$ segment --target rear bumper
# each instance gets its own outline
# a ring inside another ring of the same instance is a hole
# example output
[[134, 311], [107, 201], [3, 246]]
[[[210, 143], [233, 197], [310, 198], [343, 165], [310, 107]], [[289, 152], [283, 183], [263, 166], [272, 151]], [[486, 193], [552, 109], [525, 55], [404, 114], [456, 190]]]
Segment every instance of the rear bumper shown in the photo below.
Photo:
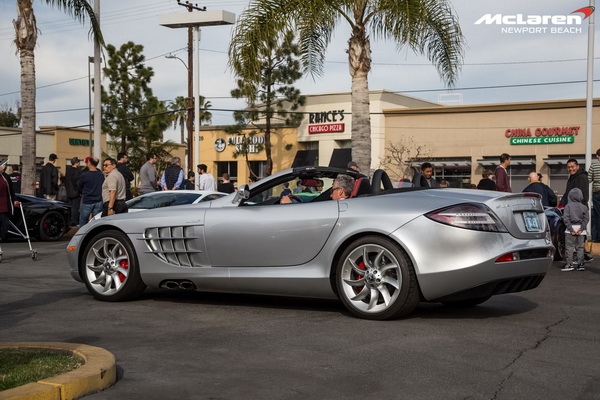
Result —
[[534, 289], [541, 283], [545, 276], [545, 274], [538, 274], [529, 276], [502, 279], [484, 284], [439, 298], [430, 300], [432, 302], [459, 301], [477, 298], [483, 298], [503, 294], [519, 292]]
[[[538, 276], [543, 278], [552, 263], [553, 246], [548, 238], [518, 239], [509, 233], [495, 232], [483, 232], [447, 226], [424, 218], [417, 218], [390, 235], [401, 244], [407, 252], [413, 264], [423, 299], [427, 301], [438, 301], [452, 296], [465, 298], [484, 297], [486, 293], [499, 294], [531, 289], [541, 283], [528, 283], [527, 277]], [[497, 262], [498, 258], [508, 253], [518, 253], [518, 258], [513, 261]], [[430, 246], [423, 246], [423, 241], [427, 241]], [[522, 277], [526, 283], [520, 283]], [[506, 285], [507, 281], [515, 283]]]

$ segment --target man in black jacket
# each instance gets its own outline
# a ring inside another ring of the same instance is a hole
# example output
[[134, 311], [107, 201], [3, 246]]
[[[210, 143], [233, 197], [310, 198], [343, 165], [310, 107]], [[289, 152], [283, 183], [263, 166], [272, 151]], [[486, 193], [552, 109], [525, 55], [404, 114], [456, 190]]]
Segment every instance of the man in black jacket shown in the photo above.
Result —
[[564, 207], [568, 201], [568, 195], [571, 189], [576, 187], [580, 189], [583, 195], [583, 199], [582, 203], [588, 207], [589, 193], [589, 185], [588, 181], [587, 172], [581, 169], [576, 159], [569, 159], [567, 162], [567, 169], [569, 176], [565, 192], [560, 201], [560, 205]]
[[134, 176], [127, 164], [128, 162], [128, 154], [120, 152], [117, 156], [117, 169], [123, 176], [125, 180], [126, 200], [132, 199], [133, 197], [131, 190], [131, 182], [134, 181]]
[[51, 200], [55, 200], [58, 193], [58, 169], [55, 165], [57, 158], [56, 154], [53, 153], [49, 155], [49, 159], [48, 163], [43, 166], [41, 170], [40, 179], [40, 188], [42, 193], [46, 199]]
[[[568, 196], [570, 191], [574, 188], [578, 188], [582, 191], [583, 197], [582, 204], [589, 208], [588, 202], [589, 198], [589, 185], [587, 173], [585, 170], [581, 169], [576, 159], [569, 159], [567, 162], [567, 169], [569, 176], [565, 192], [561, 200], [559, 205], [563, 207], [568, 203]], [[589, 261], [593, 259], [593, 257], [587, 250], [584, 255], [585, 261]]]
[[542, 198], [542, 205], [545, 207], [555, 207], [557, 204], [557, 199], [554, 193], [551, 188], [546, 185], [539, 180], [539, 174], [536, 172], [531, 172], [528, 178], [530, 182], [528, 186], [523, 189], [523, 192], [531, 192], [540, 194]]
[[79, 188], [79, 180], [81, 175], [80, 164], [81, 160], [77, 157], [71, 158], [71, 166], [66, 166], [65, 177], [65, 186], [69, 203], [72, 207], [71, 212], [71, 226], [77, 226], [79, 223], [79, 214], [81, 199], [81, 192]]
[[164, 190], [178, 190], [183, 182], [184, 178], [183, 170], [180, 165], [181, 165], [181, 161], [179, 157], [173, 157], [171, 160], [171, 165], [167, 167], [163, 173], [161, 180], [161, 185]]

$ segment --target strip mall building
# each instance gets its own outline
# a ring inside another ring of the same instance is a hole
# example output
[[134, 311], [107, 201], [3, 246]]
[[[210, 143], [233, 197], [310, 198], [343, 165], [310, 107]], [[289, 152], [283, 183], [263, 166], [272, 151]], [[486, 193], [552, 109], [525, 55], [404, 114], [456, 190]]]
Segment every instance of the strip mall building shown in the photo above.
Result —
[[[403, 147], [414, 155], [416, 147], [420, 147], [419, 157], [413, 165], [418, 166], [425, 161], [433, 163], [435, 178], [448, 180], [451, 187], [469, 187], [471, 183], [478, 183], [484, 169], [494, 170], [499, 163], [499, 154], [508, 153], [513, 159], [508, 170], [513, 191], [521, 191], [528, 183], [527, 176], [534, 170], [544, 175], [543, 180], [559, 193], [563, 193], [568, 177], [565, 161], [574, 157], [585, 169], [585, 100], [574, 100], [459, 106], [446, 106], [382, 90], [371, 90], [372, 168], [379, 168], [393, 147]], [[324, 165], [345, 167], [351, 156], [351, 105], [349, 92], [307, 96], [303, 120], [297, 129], [278, 129], [273, 138], [274, 171], [300, 165]], [[245, 183], [249, 174], [245, 160], [232, 157], [236, 141], [217, 127], [205, 127], [202, 132], [201, 158], [216, 176], [228, 171], [239, 183]], [[264, 150], [248, 155], [253, 169], [260, 176], [264, 168]], [[594, 127], [600, 123], [600, 100], [595, 100], [593, 115]], [[392, 178], [412, 177], [405, 172], [386, 165]], [[592, 139], [593, 152], [600, 147], [600, 139], [596, 134]], [[264, 141], [259, 133], [254, 140]]]

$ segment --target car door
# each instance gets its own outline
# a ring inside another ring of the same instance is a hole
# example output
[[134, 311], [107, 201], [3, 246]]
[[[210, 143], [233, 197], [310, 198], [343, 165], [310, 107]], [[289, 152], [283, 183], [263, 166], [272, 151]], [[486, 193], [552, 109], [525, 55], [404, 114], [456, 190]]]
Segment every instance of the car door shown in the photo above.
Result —
[[210, 208], [205, 215], [205, 237], [206, 247], [211, 265], [217, 267], [267, 267], [301, 265], [313, 259], [323, 247], [338, 220], [338, 201], [323, 201], [310, 203], [261, 205], [217, 208]]

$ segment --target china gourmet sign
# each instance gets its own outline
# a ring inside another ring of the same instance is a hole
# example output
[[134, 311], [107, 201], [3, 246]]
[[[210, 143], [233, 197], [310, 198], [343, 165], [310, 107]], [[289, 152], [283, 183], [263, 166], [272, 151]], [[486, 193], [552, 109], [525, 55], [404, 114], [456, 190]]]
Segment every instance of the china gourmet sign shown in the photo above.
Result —
[[527, 144], [557, 144], [574, 143], [574, 137], [578, 135], [581, 126], [566, 126], [564, 127], [548, 127], [526, 128], [510, 128], [505, 131], [505, 137], [510, 138], [510, 144], [516, 145]]

